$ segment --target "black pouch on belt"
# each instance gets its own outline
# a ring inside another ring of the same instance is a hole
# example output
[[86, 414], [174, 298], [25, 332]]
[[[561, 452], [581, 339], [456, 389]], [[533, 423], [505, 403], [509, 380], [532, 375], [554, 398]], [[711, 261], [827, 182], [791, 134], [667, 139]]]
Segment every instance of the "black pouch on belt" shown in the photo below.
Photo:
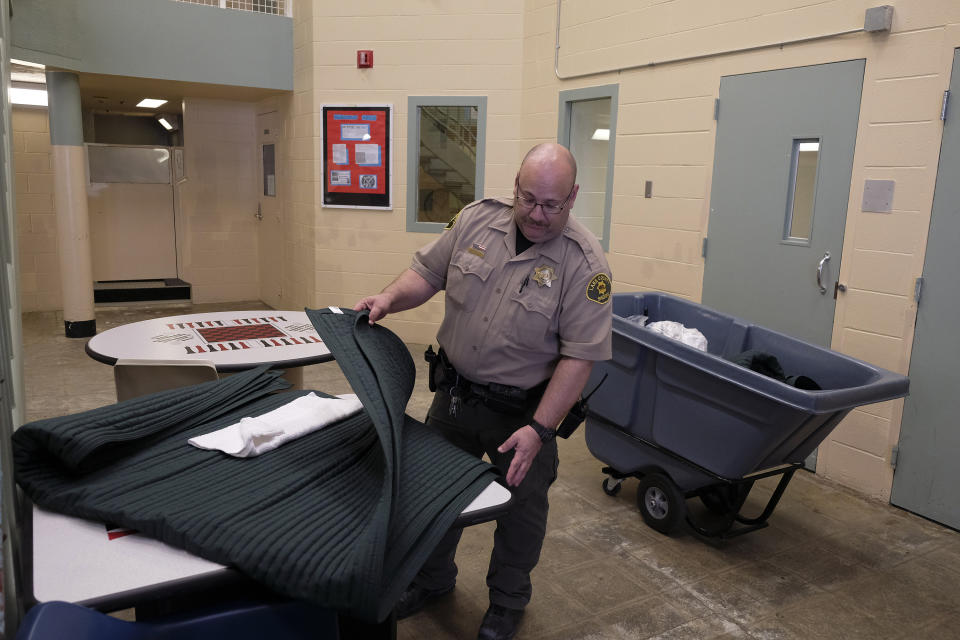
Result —
[[582, 397], [578, 399], [558, 426], [556, 432], [557, 437], [567, 438], [574, 433], [581, 423], [583, 423], [588, 413], [588, 400], [605, 381], [607, 374], [604, 374], [604, 376], [597, 385], [586, 397]]
[[431, 392], [436, 392], [437, 388], [436, 379], [438, 369], [440, 365], [439, 360], [439, 355], [433, 349], [432, 345], [429, 345], [424, 353], [424, 357], [429, 366], [428, 375], [428, 387]]
[[456, 369], [451, 365], [442, 348], [435, 353], [431, 344], [426, 349], [424, 356], [425, 360], [429, 365], [428, 382], [428, 387], [431, 392], [435, 392], [439, 389], [445, 391], [458, 384], [458, 375]]
[[581, 398], [571, 407], [568, 413], [560, 423], [556, 430], [556, 436], [563, 438], [569, 438], [586, 418], [588, 406], [585, 399]]

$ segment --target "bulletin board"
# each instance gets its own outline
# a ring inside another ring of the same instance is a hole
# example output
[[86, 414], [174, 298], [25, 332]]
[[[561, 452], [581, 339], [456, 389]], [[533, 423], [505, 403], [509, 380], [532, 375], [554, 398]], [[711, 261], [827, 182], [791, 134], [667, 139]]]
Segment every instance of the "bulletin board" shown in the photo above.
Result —
[[348, 106], [322, 105], [322, 134], [323, 146], [322, 161], [323, 207], [392, 209], [392, 172], [391, 161], [392, 105], [366, 105]]

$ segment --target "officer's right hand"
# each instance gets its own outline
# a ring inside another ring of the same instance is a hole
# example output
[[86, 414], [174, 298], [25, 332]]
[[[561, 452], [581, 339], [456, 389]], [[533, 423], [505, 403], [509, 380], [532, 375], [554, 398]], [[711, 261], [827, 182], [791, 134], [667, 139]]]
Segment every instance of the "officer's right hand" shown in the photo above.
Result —
[[363, 298], [353, 307], [355, 311], [369, 310], [369, 323], [372, 325], [377, 321], [386, 316], [390, 311], [390, 298], [387, 294], [381, 293], [376, 295]]

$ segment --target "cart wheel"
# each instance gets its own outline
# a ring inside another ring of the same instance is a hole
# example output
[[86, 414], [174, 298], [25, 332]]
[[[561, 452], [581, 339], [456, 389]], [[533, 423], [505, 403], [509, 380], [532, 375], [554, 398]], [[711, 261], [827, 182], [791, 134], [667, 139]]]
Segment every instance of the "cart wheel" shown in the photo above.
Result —
[[685, 512], [685, 501], [683, 495], [669, 477], [659, 473], [652, 473], [644, 476], [640, 479], [637, 495], [637, 503], [644, 521], [650, 527], [662, 533], [667, 534], [673, 531], [684, 518]]
[[615, 496], [619, 494], [622, 488], [623, 479], [616, 479], [609, 476], [604, 478], [602, 485], [603, 491], [610, 496]]

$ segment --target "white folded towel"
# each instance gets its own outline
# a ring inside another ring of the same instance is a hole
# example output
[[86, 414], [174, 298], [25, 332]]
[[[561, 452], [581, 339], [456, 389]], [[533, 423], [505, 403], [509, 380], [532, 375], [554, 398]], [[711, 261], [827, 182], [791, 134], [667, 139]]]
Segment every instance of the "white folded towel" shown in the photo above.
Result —
[[360, 411], [363, 407], [355, 394], [346, 394], [331, 398], [319, 397], [312, 392], [265, 414], [255, 417], [243, 417], [240, 422], [216, 431], [189, 439], [189, 444], [202, 449], [221, 451], [235, 457], [253, 457], [274, 449], [286, 442], [293, 440]]

